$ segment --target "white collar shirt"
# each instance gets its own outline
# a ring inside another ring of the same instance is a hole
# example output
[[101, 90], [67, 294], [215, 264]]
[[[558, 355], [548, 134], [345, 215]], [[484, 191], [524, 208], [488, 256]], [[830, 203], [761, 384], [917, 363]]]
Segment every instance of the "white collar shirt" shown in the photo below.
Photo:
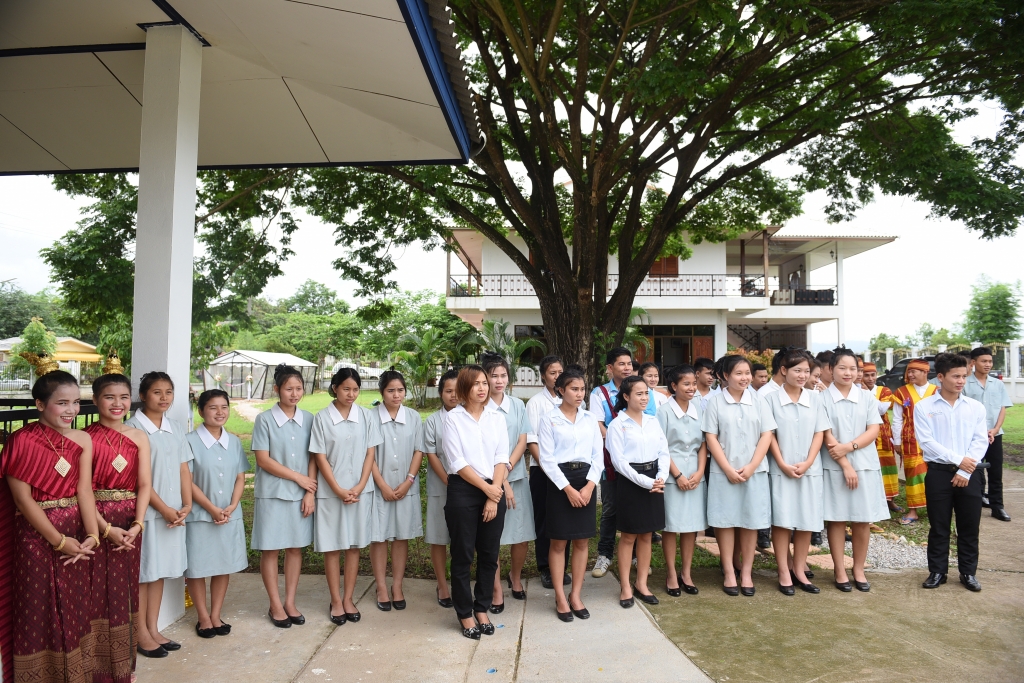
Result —
[[395, 417], [392, 418], [386, 406], [382, 403], [377, 406], [377, 410], [381, 424], [385, 424], [392, 421], [405, 425], [406, 420], [406, 409], [404, 405], [400, 406]]
[[778, 391], [783, 387], [775, 382], [774, 378], [770, 378], [767, 383], [757, 390], [757, 395], [763, 398], [767, 397], [770, 394]]
[[[811, 406], [811, 395], [808, 389], [802, 387], [799, 399], [794, 403], [810, 408]], [[794, 402], [787, 392], [781, 391], [779, 396], [780, 404], [784, 406]]]
[[574, 422], [569, 420], [560, 408], [553, 408], [540, 420], [538, 428], [540, 459], [540, 466], [557, 489], [562, 490], [570, 483], [558, 465], [566, 463], [577, 462], [590, 464], [586, 479], [598, 483], [604, 470], [603, 453], [603, 443], [596, 415], [579, 406]]
[[[526, 402], [527, 415], [531, 430], [527, 435], [527, 443], [539, 443], [538, 432], [540, 420], [545, 417], [553, 408], [557, 408], [562, 402], [561, 398], [555, 394], [550, 393], [547, 388], [542, 386], [541, 390]], [[540, 465], [534, 461], [533, 465]]]
[[332, 400], [332, 402], [328, 404], [327, 410], [333, 425], [336, 425], [344, 421], [349, 421], [358, 424], [360, 421], [360, 414], [361, 412], [358, 406], [354, 404], [350, 407], [350, 411], [348, 417], [343, 417]]
[[226, 450], [229, 446], [228, 432], [222, 428], [220, 438], [214, 438], [204, 423], [199, 426], [196, 430], [204, 446], [208, 449], [212, 447], [215, 443], [219, 443]]
[[757, 395], [748, 389], [749, 390], [743, 392], [739, 401], [735, 399], [730, 391], [723, 389], [719, 390], [723, 396], [726, 403], [733, 404], [739, 403], [745, 405], [751, 406], [754, 405], [753, 398]]
[[847, 400], [854, 403], [859, 403], [860, 396], [863, 390], [855, 386], [851, 386], [849, 393], [845, 398], [834, 383], [828, 386], [828, 391], [832, 397], [834, 402], [838, 402], [842, 400]]
[[[606, 436], [606, 446], [610, 454], [612, 463], [617, 474], [625, 477], [637, 485], [650, 490], [656, 479], [666, 480], [668, 476], [670, 458], [667, 439], [657, 418], [643, 413], [641, 424], [637, 424], [624, 410], [609, 425]], [[634, 469], [631, 464], [649, 463], [657, 460], [657, 469], [653, 476], [644, 475]]]
[[303, 420], [303, 411], [296, 406], [293, 417], [289, 418], [280, 407], [279, 403], [275, 403], [271, 409], [271, 413], [277, 423], [278, 427], [282, 427], [287, 421], [292, 420], [300, 426], [302, 426]]
[[161, 424], [158, 428], [153, 421], [148, 418], [142, 410], [137, 410], [133, 415], [150, 436], [158, 431], [162, 431], [170, 434], [174, 433], [172, 426], [172, 422], [165, 414], [161, 420]]
[[[965, 456], [979, 462], [984, 458], [989, 444], [984, 406], [979, 401], [960, 395], [951, 405], [938, 393], [919, 401], [915, 409], [915, 435], [922, 452], [925, 462], [960, 465]], [[957, 474], [968, 479], [972, 476], [963, 470], [958, 470]]]
[[494, 477], [494, 468], [499, 464], [509, 464], [509, 450], [507, 424], [502, 413], [489, 407], [485, 408], [479, 421], [473, 418], [464, 407], [460, 405], [449, 412], [444, 423], [443, 435], [445, 455], [448, 462], [448, 472], [456, 473], [469, 466], [482, 478], [490, 480]]
[[684, 415], [690, 417], [695, 420], [700, 420], [700, 415], [696, 404], [697, 404], [696, 400], [689, 401], [687, 410], [684, 412], [678, 402], [674, 399], [669, 401], [670, 408], [676, 416], [677, 418], [681, 419]]

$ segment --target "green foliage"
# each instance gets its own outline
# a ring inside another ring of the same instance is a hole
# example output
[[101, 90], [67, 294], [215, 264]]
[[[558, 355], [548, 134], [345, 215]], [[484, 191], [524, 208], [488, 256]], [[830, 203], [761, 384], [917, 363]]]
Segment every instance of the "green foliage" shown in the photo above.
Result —
[[442, 338], [438, 330], [428, 329], [421, 335], [406, 333], [397, 340], [398, 346], [405, 347], [395, 353], [397, 369], [405, 375], [408, 382], [412, 384], [417, 407], [423, 407], [426, 402], [426, 388], [429, 382], [438, 376], [438, 365], [446, 358]]
[[38, 356], [46, 355], [51, 357], [56, 353], [57, 345], [56, 335], [45, 326], [40, 318], [36, 317], [31, 319], [20, 335], [22, 341], [12, 347], [13, 358], [11, 363], [18, 368], [27, 368], [29, 364], [18, 354], [25, 353], [32, 353]]
[[443, 297], [438, 298], [435, 292], [424, 290], [417, 292], [400, 292], [383, 301], [382, 305], [360, 310], [357, 314], [364, 322], [360, 344], [360, 352], [369, 358], [385, 361], [391, 357], [395, 350], [395, 340], [407, 332], [421, 337], [428, 330], [434, 330], [439, 334], [440, 342], [448, 362], [460, 362], [475, 351], [471, 337], [466, 336], [475, 331], [473, 327], [448, 311]]
[[337, 313], [350, 313], [350, 308], [347, 302], [338, 298], [337, 293], [323, 284], [307, 279], [293, 296], [279, 301], [279, 305], [289, 312], [295, 312], [319, 315], [331, 315]]
[[873, 352], [879, 352], [884, 353], [886, 348], [896, 349], [905, 347], [905, 342], [897, 337], [886, 333], [880, 333], [869, 340], [869, 349]]
[[47, 327], [62, 336], [63, 330], [56, 318], [60, 303], [47, 289], [35, 294], [30, 294], [11, 283], [0, 283], [0, 340], [18, 336], [33, 318], [40, 318]]
[[542, 354], [546, 352], [545, 344], [536, 339], [530, 338], [516, 339], [512, 323], [500, 319], [483, 321], [482, 328], [478, 333], [479, 342], [483, 349], [491, 351], [502, 356], [510, 366], [509, 387], [514, 386], [519, 368], [524, 367], [535, 368], [535, 365], [524, 358], [528, 351], [538, 348]]
[[983, 275], [972, 288], [972, 295], [969, 306], [964, 315], [964, 334], [972, 341], [979, 341], [985, 344], [994, 343], [1006, 343], [1012, 339], [1016, 339], [1021, 329], [1021, 286], [1019, 280], [1014, 284], [993, 282]]
[[319, 315], [306, 313], [296, 313], [288, 316], [285, 322], [270, 329], [266, 335], [264, 344], [267, 351], [292, 353], [306, 360], [320, 364], [327, 355], [341, 356], [355, 353], [358, 349], [359, 335], [362, 324], [356, 317], [350, 314]]

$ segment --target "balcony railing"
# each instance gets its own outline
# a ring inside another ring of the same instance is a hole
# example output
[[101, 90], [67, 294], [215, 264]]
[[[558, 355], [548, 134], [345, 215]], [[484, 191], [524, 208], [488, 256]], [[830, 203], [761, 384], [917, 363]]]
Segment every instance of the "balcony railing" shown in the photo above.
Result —
[[[642, 281], [636, 296], [675, 297], [765, 297], [765, 279], [763, 275], [743, 276], [736, 274], [685, 274], [664, 276], [649, 276]], [[535, 296], [535, 290], [523, 274], [485, 274], [465, 280], [450, 279], [448, 296], [453, 298], [470, 297], [492, 297]], [[772, 305], [838, 305], [838, 292], [836, 286], [805, 286], [797, 289], [779, 288], [778, 277], [768, 277], [768, 294]], [[619, 274], [609, 274], [608, 279], [608, 293], [614, 292], [619, 283]]]

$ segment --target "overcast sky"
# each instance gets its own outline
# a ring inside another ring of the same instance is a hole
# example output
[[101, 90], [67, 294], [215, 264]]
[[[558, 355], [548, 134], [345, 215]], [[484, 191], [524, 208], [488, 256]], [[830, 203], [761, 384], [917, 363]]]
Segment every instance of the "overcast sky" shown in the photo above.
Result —
[[[928, 219], [929, 206], [902, 198], [880, 197], [839, 229], [858, 235], [895, 235], [899, 240], [845, 261], [846, 332], [848, 343], [855, 349], [879, 332], [901, 335], [913, 332], [924, 321], [936, 327], [949, 327], [960, 321], [969, 299], [971, 285], [983, 274], [996, 281], [1015, 282], [1024, 270], [1024, 234], [986, 242], [957, 222]], [[50, 285], [48, 268], [39, 256], [39, 250], [57, 240], [80, 219], [80, 209], [88, 203], [55, 191], [48, 178], [37, 176], [0, 176], [0, 281], [15, 278], [15, 284], [32, 293]], [[344, 251], [335, 245], [330, 227], [299, 212], [301, 226], [293, 238], [294, 257], [284, 266], [285, 274], [270, 283], [265, 295], [275, 298], [289, 296], [307, 277], [326, 284], [354, 303], [353, 284], [340, 280], [330, 263]], [[441, 293], [445, 286], [445, 255], [442, 251], [425, 252], [416, 246], [395, 254], [399, 270], [395, 278], [403, 289], [431, 289]], [[818, 192], [805, 198], [804, 214], [787, 225], [803, 232], [827, 228], [830, 233], [837, 228], [824, 222], [824, 196]], [[983, 109], [980, 117], [961, 133], [966, 137], [993, 129], [999, 112]], [[822, 323], [812, 331], [815, 347], [836, 340], [835, 323]]]

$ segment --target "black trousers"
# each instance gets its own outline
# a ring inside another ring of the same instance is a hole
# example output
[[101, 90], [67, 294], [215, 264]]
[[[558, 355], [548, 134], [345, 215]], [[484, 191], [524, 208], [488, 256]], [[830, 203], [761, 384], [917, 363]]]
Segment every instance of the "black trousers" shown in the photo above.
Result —
[[979, 530], [981, 514], [981, 470], [977, 470], [972, 474], [966, 487], [953, 487], [952, 482], [955, 473], [929, 465], [925, 478], [925, 488], [930, 526], [927, 552], [929, 572], [944, 574], [948, 573], [948, 560], [952, 521], [955, 513], [958, 543], [959, 574], [976, 575], [979, 552]]
[[1003, 485], [1002, 478], [1003, 454], [1002, 435], [997, 435], [988, 448], [984, 460], [992, 464], [985, 475], [987, 470], [980, 470], [981, 490], [985, 492], [986, 476], [988, 480], [987, 495], [992, 509], [1000, 509], [1004, 508], [1003, 499]]
[[600, 482], [602, 511], [599, 528], [598, 555], [602, 555], [614, 561], [616, 556], [616, 533], [617, 529], [616, 488], [617, 480], [608, 480], [606, 475]]
[[[505, 496], [501, 497], [495, 518], [488, 522], [483, 522], [482, 515], [487, 499], [483, 491], [454, 474], [449, 476], [445, 517], [450, 537], [452, 598], [455, 610], [460, 619], [472, 617], [474, 613], [486, 612], [491, 605], [506, 506]], [[475, 594], [470, 588], [471, 570], [475, 554], [477, 562]]]
[[[549, 559], [550, 539], [547, 534], [545, 523], [546, 515], [546, 506], [547, 484], [549, 480], [540, 465], [531, 465], [529, 473], [529, 481], [534, 514], [535, 530], [536, 535], [535, 546], [536, 563], [539, 571], [543, 572], [549, 570]], [[566, 549], [567, 562], [571, 544], [567, 544]]]

